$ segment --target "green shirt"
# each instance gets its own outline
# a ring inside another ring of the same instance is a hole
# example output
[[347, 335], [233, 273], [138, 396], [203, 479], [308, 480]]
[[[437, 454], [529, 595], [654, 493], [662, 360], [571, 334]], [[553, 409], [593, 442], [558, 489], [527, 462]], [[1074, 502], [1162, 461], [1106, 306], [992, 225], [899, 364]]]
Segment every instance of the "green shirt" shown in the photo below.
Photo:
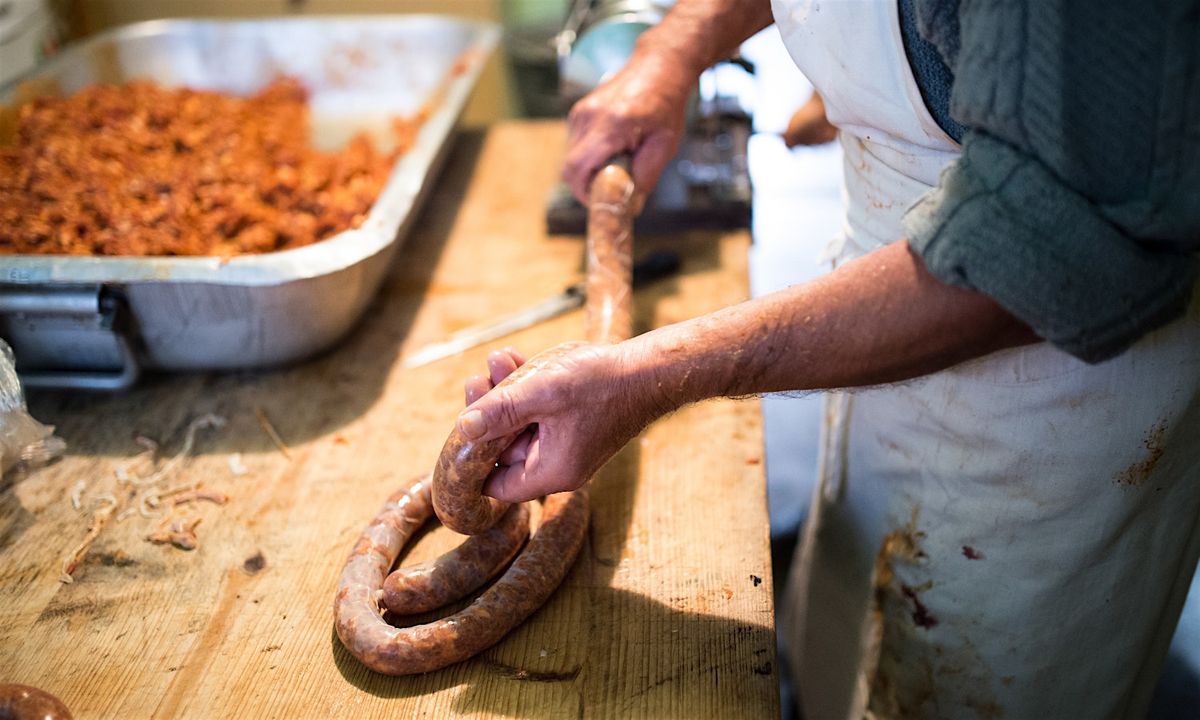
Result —
[[949, 115], [964, 127], [962, 157], [944, 170], [938, 186], [915, 204], [904, 218], [910, 244], [940, 281], [984, 292], [1050, 342], [1084, 360], [1095, 363], [1120, 353], [1144, 334], [1182, 314], [1196, 285], [1200, 229], [1200, 2], [1067, 2], [1063, 0], [980, 1], [914, 0], [920, 33], [935, 45], [953, 74]]

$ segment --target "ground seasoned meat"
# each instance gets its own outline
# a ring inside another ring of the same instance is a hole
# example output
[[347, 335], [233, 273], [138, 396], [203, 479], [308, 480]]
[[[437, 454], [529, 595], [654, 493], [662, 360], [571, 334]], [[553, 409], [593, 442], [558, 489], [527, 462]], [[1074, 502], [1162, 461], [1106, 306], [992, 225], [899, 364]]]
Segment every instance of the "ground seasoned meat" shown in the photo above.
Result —
[[306, 89], [295, 79], [278, 79], [254, 96], [243, 98], [189, 89], [167, 89], [147, 81], [89, 87], [67, 98], [37, 98], [19, 109], [14, 137], [0, 138], [0, 253], [92, 255], [193, 255], [226, 256], [298, 248], [360, 224], [385, 183], [396, 157], [410, 146], [422, 117], [397, 121], [395, 150], [382, 153], [365, 133], [357, 135], [339, 152], [319, 152], [312, 147]]

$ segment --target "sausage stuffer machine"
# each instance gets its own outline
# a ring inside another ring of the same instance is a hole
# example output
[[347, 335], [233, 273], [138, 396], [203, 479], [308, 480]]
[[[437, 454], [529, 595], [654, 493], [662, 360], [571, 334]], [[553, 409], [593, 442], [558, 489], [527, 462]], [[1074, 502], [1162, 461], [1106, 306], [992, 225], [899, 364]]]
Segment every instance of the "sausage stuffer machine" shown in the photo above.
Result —
[[[736, 56], [707, 69], [702, 75], [688, 107], [684, 135], [676, 155], [668, 165], [636, 224], [638, 232], [657, 232], [696, 228], [733, 228], [749, 226], [751, 189], [747, 165], [747, 143], [753, 128], [744, 100], [752, 81], [753, 66]], [[674, 0], [577, 0], [556, 40], [561, 93], [567, 107], [619, 70], [629, 58], [640, 34], [663, 19]], [[552, 233], [583, 233], [587, 214], [563, 183], [554, 190], [547, 206], [547, 228]]]

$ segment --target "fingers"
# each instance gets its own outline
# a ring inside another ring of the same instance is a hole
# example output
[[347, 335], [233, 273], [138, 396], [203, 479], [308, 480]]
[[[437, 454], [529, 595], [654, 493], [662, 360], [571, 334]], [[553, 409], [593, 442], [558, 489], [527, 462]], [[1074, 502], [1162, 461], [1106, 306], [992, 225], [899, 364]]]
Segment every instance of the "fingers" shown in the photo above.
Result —
[[464, 383], [465, 397], [466, 405], [470, 405], [474, 403], [491, 389], [492, 384], [487, 376], [477, 374], [472, 376]]
[[513, 386], [506, 386], [489, 391], [459, 414], [456, 425], [461, 433], [471, 440], [480, 441], [518, 434], [535, 421], [526, 414], [531, 411], [522, 400], [521, 392]]
[[506, 347], [488, 354], [487, 363], [489, 370], [489, 375], [473, 375], [466, 380], [464, 384], [466, 405], [471, 405], [517, 368], [526, 362], [525, 356], [517, 350], [511, 347]]
[[663, 124], [661, 119], [644, 115], [644, 108], [631, 110], [624, 95], [627, 83], [614, 80], [576, 103], [569, 115], [569, 145], [564, 166], [563, 178], [577, 199], [586, 206], [588, 202], [589, 187], [595, 174], [616, 155], [627, 152], [637, 153], [645, 142], [647, 131], [652, 132]]
[[489, 477], [483, 488], [483, 494], [507, 502], [524, 502], [538, 498], [544, 494], [529, 487], [525, 481], [525, 467], [523, 463], [515, 465], [498, 467]]
[[585, 135], [573, 144], [567, 155], [563, 177], [577, 199], [587, 207], [589, 188], [594, 175], [614, 156], [629, 149], [633, 146], [619, 140], [617, 136], [592, 132]]
[[523, 463], [527, 458], [529, 454], [530, 446], [535, 436], [536, 430], [531, 427], [518, 436], [504, 451], [501, 455], [498, 462], [502, 465], [512, 465]]
[[487, 361], [491, 383], [497, 385], [524, 363], [524, 358], [516, 350], [508, 347], [489, 353]]
[[650, 135], [633, 157], [631, 169], [634, 182], [639, 194], [644, 193], [646, 189], [655, 187], [665, 167], [676, 152], [678, 141], [677, 136], [667, 132], [657, 132]]
[[[563, 441], [561, 431], [556, 436], [552, 427], [576, 428], [580, 422], [575, 405], [565, 398], [571, 398], [572, 377], [584, 367], [586, 375], [605, 375], [594, 368], [597, 350], [582, 343], [564, 343], [541, 353], [529, 361], [538, 368], [528, 373], [520, 382], [503, 382], [526, 361], [520, 353], [511, 348], [493, 352], [488, 357], [488, 375], [472, 377], [467, 384], [467, 398], [473, 402], [459, 415], [457, 428], [468, 439], [478, 443], [503, 438], [507, 446], [498, 457], [499, 465], [485, 485], [485, 493], [504, 500], [527, 499], [576, 487], [587, 479], [575, 459], [580, 445], [573, 440]], [[545, 458], [553, 462], [543, 468], [540, 450], [546, 438], [558, 436], [555, 452]]]
[[633, 152], [632, 175], [640, 197], [656, 186], [663, 171], [677, 150], [679, 138], [677, 134], [665, 129], [655, 130], [644, 138], [640, 137], [640, 132], [635, 129], [627, 132], [624, 139], [612, 134], [597, 137], [597, 133], [592, 133], [573, 145], [568, 154], [564, 172], [564, 179], [576, 197], [586, 206], [589, 201], [589, 189], [594, 176], [618, 154], [628, 151]]
[[534, 408], [525, 406], [534, 404], [525, 401], [523, 392], [513, 387], [496, 389], [496, 386], [527, 361], [521, 352], [509, 347], [489, 353], [487, 360], [489, 376], [474, 376], [467, 381], [466, 388], [468, 407], [459, 414], [457, 425], [460, 431], [472, 440], [481, 440], [516, 434], [535, 421], [526, 414], [534, 412]]
[[529, 448], [529, 455], [524, 462], [507, 466], [501, 465], [490, 475], [483, 488], [484, 494], [509, 502], [523, 502], [547, 495], [574, 489], [573, 485], [564, 484], [558, 474], [545, 472], [540, 469], [540, 444], [535, 437]]
[[598, 168], [594, 159], [600, 152], [596, 148], [599, 138], [592, 138], [593, 120], [597, 112], [593, 107], [593, 98], [589, 96], [577, 101], [571, 108], [568, 114], [568, 149], [564, 162], [563, 179], [579, 201], [586, 205], [587, 199], [586, 190], [592, 176]]

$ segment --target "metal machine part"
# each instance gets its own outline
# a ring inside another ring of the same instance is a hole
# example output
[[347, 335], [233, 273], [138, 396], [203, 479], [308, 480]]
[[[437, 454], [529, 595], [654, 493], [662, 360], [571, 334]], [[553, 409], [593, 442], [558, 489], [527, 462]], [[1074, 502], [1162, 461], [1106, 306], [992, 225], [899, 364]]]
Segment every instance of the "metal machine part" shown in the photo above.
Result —
[[[746, 151], [753, 124], [744, 94], [738, 92], [739, 79], [748, 79], [754, 67], [740, 58], [732, 58], [704, 71], [688, 109], [684, 135], [677, 153], [664, 172], [635, 225], [640, 232], [670, 231], [689, 228], [728, 228], [749, 226], [750, 188]], [[630, 57], [641, 33], [662, 20], [674, 0], [576, 0], [565, 26], [557, 39], [560, 73], [560, 91], [568, 102], [574, 102], [618, 71]], [[564, 186], [557, 187], [548, 203], [547, 224], [551, 233], [582, 233], [587, 213]]]
[[132, 257], [0, 256], [0, 333], [13, 344], [21, 374], [39, 384], [116, 389], [135, 380], [137, 369], [196, 370], [264, 367], [295, 361], [330, 346], [351, 328], [377, 290], [449, 145], [450, 136], [475, 81], [500, 35], [494, 24], [434, 16], [358, 17], [240, 21], [151, 21], [113, 30], [65, 50], [32, 76], [0, 89], [0, 103], [14, 104], [26, 97], [71, 92], [93, 83], [149, 78], [169, 86], [190, 86], [242, 94], [256, 90], [280, 73], [299, 77], [310, 90], [314, 144], [336, 148], [361, 128], [375, 133], [384, 142], [392, 117], [414, 113], [429, 101], [435, 103], [412, 148], [401, 157], [361, 227], [296, 250], [232, 257]]
[[596, 87], [622, 67], [632, 53], [638, 37], [647, 29], [660, 22], [675, 0], [575, 0], [563, 30], [556, 40], [560, 70], [560, 92], [569, 100], [577, 99]]

